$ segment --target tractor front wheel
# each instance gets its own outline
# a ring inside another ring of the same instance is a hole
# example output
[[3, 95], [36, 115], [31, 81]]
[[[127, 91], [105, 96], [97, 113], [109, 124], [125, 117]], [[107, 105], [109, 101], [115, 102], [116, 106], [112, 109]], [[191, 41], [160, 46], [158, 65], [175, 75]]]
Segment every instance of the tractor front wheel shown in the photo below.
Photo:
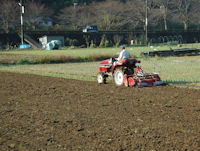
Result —
[[124, 73], [122, 68], [117, 68], [114, 72], [114, 78], [113, 76], [115, 84], [118, 86], [122, 86], [124, 82]]
[[97, 74], [97, 80], [98, 84], [105, 84], [106, 82], [106, 78], [104, 74], [100, 72]]

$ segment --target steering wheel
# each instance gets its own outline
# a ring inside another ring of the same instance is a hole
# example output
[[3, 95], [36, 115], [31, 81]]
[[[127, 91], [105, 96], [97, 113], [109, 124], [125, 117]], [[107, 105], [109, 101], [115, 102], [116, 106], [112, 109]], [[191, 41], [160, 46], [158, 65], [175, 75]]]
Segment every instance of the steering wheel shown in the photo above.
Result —
[[116, 60], [114, 55], [111, 59], [112, 61], [113, 64]]

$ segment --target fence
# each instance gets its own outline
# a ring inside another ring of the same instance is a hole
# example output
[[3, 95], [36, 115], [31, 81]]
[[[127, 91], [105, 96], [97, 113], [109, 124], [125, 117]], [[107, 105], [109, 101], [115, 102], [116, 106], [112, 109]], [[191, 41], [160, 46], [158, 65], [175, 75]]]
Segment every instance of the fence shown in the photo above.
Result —
[[[43, 36], [46, 35], [55, 35], [64, 36], [66, 40], [66, 38], [70, 39], [74, 39], [78, 41], [77, 46], [88, 45], [92, 43], [98, 46], [101, 42], [103, 36], [104, 36], [106, 40], [113, 44], [116, 44], [116, 40], [113, 39], [117, 35], [122, 37], [119, 41], [120, 44], [130, 44], [130, 40], [134, 40], [138, 44], [144, 44], [145, 40], [143, 31], [100, 31], [96, 33], [84, 33], [80, 31], [26, 31], [24, 32], [36, 41], [38, 41], [38, 38]], [[158, 31], [154, 32], [149, 32], [148, 35], [148, 42], [151, 43], [176, 43], [174, 44], [181, 43], [190, 43], [199, 42], [200, 40], [200, 31], [173, 31], [161, 32]], [[12, 45], [12, 46], [21, 44], [20, 43], [20, 38], [17, 33], [11, 33], [7, 34], [0, 34], [0, 46], [5, 45]]]

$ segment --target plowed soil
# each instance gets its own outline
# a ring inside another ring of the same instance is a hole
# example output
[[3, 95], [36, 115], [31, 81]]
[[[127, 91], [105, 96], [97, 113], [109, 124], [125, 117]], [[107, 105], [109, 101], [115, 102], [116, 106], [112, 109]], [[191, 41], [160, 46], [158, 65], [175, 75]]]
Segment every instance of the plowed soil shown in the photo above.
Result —
[[200, 150], [200, 90], [182, 88], [178, 88], [171, 86], [165, 86], [142, 88], [135, 88], [117, 87], [112, 83], [104, 85], [99, 85], [95, 82], [90, 82], [49, 77], [12, 73], [0, 72], [0, 151], [14, 150], [25, 151], [46, 151], [78, 150], [93, 151], [97, 150], [104, 151], [128, 151], [143, 150], [147, 151], [184, 150], [195, 151]]

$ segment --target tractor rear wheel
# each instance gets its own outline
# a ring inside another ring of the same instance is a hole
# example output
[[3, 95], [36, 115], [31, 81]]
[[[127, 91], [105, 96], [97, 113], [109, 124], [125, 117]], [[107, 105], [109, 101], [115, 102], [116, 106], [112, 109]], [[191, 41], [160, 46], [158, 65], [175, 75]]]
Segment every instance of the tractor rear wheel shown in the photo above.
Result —
[[106, 84], [106, 77], [103, 73], [99, 72], [97, 75], [97, 80], [98, 84]]
[[114, 72], [114, 78], [113, 76], [115, 84], [118, 86], [122, 86], [124, 82], [124, 72], [122, 68], [117, 68]]

